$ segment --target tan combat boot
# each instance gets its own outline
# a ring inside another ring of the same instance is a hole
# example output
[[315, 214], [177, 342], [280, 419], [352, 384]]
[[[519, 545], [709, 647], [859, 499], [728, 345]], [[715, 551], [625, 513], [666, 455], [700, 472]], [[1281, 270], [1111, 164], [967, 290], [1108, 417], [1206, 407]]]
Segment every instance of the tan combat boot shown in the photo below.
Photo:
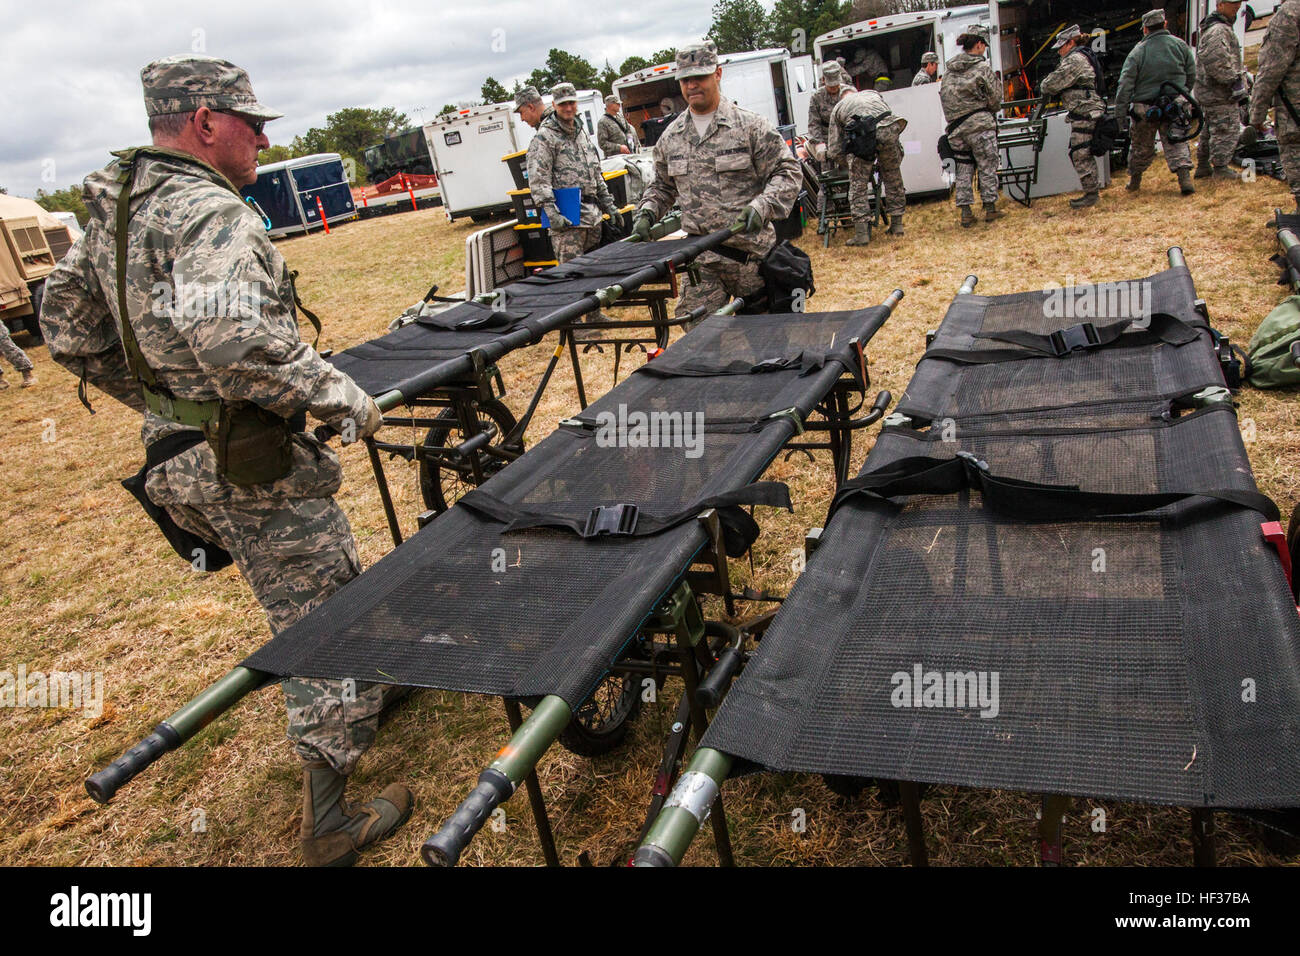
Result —
[[892, 235], [900, 237], [904, 236], [903, 219], [903, 214], [897, 214], [892, 217], [888, 232]]
[[1212, 174], [1212, 167], [1208, 165], [1202, 165], [1198, 164], [1194, 173], [1194, 178], [1209, 178]]
[[866, 221], [855, 222], [854, 235], [846, 241], [845, 245], [850, 246], [867, 246], [870, 242], [870, 234], [869, 225]]
[[1178, 181], [1181, 193], [1184, 196], [1193, 194], [1195, 191], [1195, 187], [1193, 183], [1190, 169], [1181, 169], [1177, 171]]
[[1098, 191], [1094, 190], [1085, 192], [1083, 196], [1077, 197], [1069, 200], [1069, 206], [1076, 209], [1088, 207], [1098, 204], [1099, 198]]
[[1239, 174], [1227, 166], [1216, 166], [1212, 168], [1212, 177], [1217, 180], [1223, 180], [1240, 181], [1241, 178]]
[[[974, 226], [975, 218], [969, 205], [964, 205], [959, 207], [961, 211], [961, 227], [968, 227]], [[1298, 199], [1298, 205], [1300, 205], [1300, 199]]]
[[984, 202], [985, 222], [992, 222], [1005, 216], [1005, 213], [998, 211], [996, 202]]
[[32, 368], [22, 372], [22, 378], [21, 387], [26, 388], [34, 386], [37, 382], [37, 378]]
[[409, 818], [413, 804], [412, 792], [401, 784], [390, 784], [373, 800], [358, 808], [351, 808], [343, 798], [347, 778], [333, 770], [326, 761], [304, 762], [304, 797], [301, 839], [304, 862], [309, 866], [351, 866], [356, 860], [360, 850], [389, 836]]

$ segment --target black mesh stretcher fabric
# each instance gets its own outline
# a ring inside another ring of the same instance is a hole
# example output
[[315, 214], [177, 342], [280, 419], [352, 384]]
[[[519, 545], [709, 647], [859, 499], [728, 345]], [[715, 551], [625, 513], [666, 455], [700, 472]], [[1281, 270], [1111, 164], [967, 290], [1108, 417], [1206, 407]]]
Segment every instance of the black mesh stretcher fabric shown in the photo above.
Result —
[[[1256, 807], [1300, 805], [1300, 622], [1276, 554], [1260, 533], [1260, 514], [1200, 497], [1142, 515], [1053, 523], [1016, 521], [986, 510], [977, 492], [897, 501], [857, 496], [837, 510], [804, 572], [705, 735], [704, 744], [739, 757], [743, 766], [1071, 794], [1191, 806]], [[1221, 404], [1175, 418], [1159, 397], [1168, 385], [1152, 374], [1125, 391], [1099, 378], [1094, 392], [1043, 412], [1041, 397], [1071, 378], [1081, 359], [1126, 360], [1144, 352], [1150, 369], [1168, 345], [1006, 363], [1039, 368], [1038, 380], [1008, 380], [993, 405], [972, 392], [948, 435], [943, 428], [885, 427], [868, 458], [864, 473], [910, 457], [950, 458], [961, 450], [979, 456], [995, 475], [1114, 493], [1202, 489], [1256, 489], [1232, 408]], [[984, 367], [923, 358], [907, 396], [937, 408], [951, 398], [947, 376]], [[984, 298], [977, 314], [1012, 328], [1035, 328], [1023, 296]], [[1166, 367], [1202, 368], [1195, 351], [1212, 352], [1208, 340], [1198, 339]], [[942, 696], [906, 698], [903, 689], [934, 687], [933, 672], [942, 677]], [[948, 316], [968, 316], [975, 302], [959, 296]], [[975, 680], [976, 705], [956, 694], [971, 689], [966, 674]], [[982, 673], [987, 703], [977, 701]]]
[[[518, 697], [556, 693], [575, 707], [585, 700], [653, 608], [707, 541], [693, 521], [651, 537], [582, 539], [565, 532], [537, 529], [501, 535], [500, 526], [457, 505], [244, 662], [244, 666], [282, 676], [346, 678]], [[760, 374], [672, 378], [636, 373], [583, 412], [581, 423], [631, 421], [630, 413], [673, 412], [704, 417], [703, 441], [681, 448], [631, 447], [583, 424], [562, 427], [486, 483], [483, 490], [520, 507], [582, 516], [598, 505], [635, 503], [647, 514], [670, 515], [705, 497], [740, 488], [757, 478], [796, 429], [789, 416], [771, 414], [794, 408], [803, 419], [822, 401], [852, 358], [851, 338], [866, 339], [882, 318], [883, 308], [855, 312], [710, 318], [673, 345], [666, 354], [719, 365], [745, 358], [754, 363], [815, 348], [836, 351], [843, 357], [805, 375], [797, 368]]]
[[1024, 330], [1045, 335], [1085, 321], [1098, 326], [1131, 317], [1135, 306], [1153, 313], [1167, 313], [1201, 333], [1197, 341], [1185, 345], [1127, 346], [1125, 336], [1106, 348], [1072, 353], [1060, 359], [1038, 358], [974, 365], [923, 357], [896, 411], [922, 422], [995, 416], [1007, 412], [1047, 412], [1082, 404], [1094, 405], [1094, 413], [1113, 422], [1121, 411], [1116, 407], [1146, 401], [1147, 407], [1130, 410], [1130, 421], [1137, 421], [1166, 405], [1209, 386], [1224, 385], [1206, 320], [1195, 308], [1196, 292], [1187, 268], [1179, 267], [1133, 282], [1096, 284], [1086, 301], [1099, 306], [1100, 316], [1062, 315], [1070, 290], [1045, 290], [1004, 296], [956, 295], [927, 353], [940, 350], [968, 351], [1005, 345], [999, 341], [975, 337], [977, 333], [997, 333]]
[[[611, 243], [561, 265], [502, 287], [504, 310], [519, 317], [512, 325], [488, 330], [461, 330], [430, 327], [417, 322], [336, 354], [329, 361], [352, 378], [371, 395], [379, 395], [439, 362], [451, 361], [508, 333], [529, 319], [541, 317], [646, 266], [667, 259], [698, 237], [645, 243]], [[439, 320], [469, 319], [483, 316], [482, 307], [467, 303], [455, 305], [438, 315]]]

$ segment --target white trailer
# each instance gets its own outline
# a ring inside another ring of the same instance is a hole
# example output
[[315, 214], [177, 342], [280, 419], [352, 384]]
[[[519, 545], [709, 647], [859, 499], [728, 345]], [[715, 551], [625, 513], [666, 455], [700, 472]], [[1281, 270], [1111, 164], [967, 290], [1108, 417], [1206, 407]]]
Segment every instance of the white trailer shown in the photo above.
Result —
[[949, 9], [902, 14], [860, 21], [821, 35], [814, 40], [814, 56], [819, 74], [821, 64], [833, 59], [842, 60], [858, 88], [873, 89], [872, 80], [865, 72], [854, 73], [854, 68], [868, 50], [878, 53], [888, 66], [893, 88], [881, 92], [893, 111], [909, 120], [901, 140], [904, 152], [902, 171], [906, 191], [911, 195], [946, 191], [951, 184], [937, 155], [937, 143], [945, 128], [937, 83], [914, 87], [910, 86], [925, 51], [939, 54], [941, 76], [944, 62], [957, 52], [956, 38], [974, 23], [991, 23], [989, 5], [968, 5]]
[[[513, 206], [508, 192], [516, 186], [503, 157], [525, 149], [535, 132], [514, 113], [515, 103], [507, 102], [463, 109], [443, 115], [423, 128], [448, 219], [469, 216], [476, 222], [484, 221], [497, 213], [510, 210]], [[603, 110], [603, 98], [597, 90], [579, 90], [578, 118], [594, 141], [596, 122]], [[543, 99], [549, 106], [552, 98], [547, 94]]]
[[[722, 95], [732, 102], [765, 117], [776, 126], [795, 126], [798, 133], [806, 132], [807, 104], [814, 89], [811, 56], [792, 58], [788, 50], [781, 48], [720, 55]], [[644, 143], [641, 122], [666, 115], [659, 103], [665, 98], [675, 100], [676, 111], [685, 108], [675, 73], [675, 63], [666, 63], [630, 74], [615, 81], [613, 88], [622, 101], [624, 114]]]

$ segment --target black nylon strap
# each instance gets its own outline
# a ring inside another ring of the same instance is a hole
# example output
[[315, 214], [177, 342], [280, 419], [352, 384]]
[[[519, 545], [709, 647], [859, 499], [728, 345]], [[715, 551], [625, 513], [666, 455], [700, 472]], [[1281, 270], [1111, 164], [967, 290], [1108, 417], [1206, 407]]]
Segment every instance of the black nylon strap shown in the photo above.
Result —
[[1073, 485], [1051, 485], [992, 475], [987, 464], [968, 452], [959, 452], [956, 458], [940, 461], [927, 457], [906, 458], [846, 482], [833, 499], [828, 518], [849, 499], [860, 494], [887, 500], [910, 495], [948, 495], [969, 488], [980, 492], [985, 506], [1010, 517], [1028, 521], [1057, 521], [1145, 513], [1195, 496], [1224, 501], [1257, 511], [1272, 522], [1281, 518], [1273, 500], [1258, 492], [1229, 489], [1182, 490], [1156, 493], [1112, 493], [1084, 491]]
[[829, 361], [838, 361], [847, 367], [849, 363], [847, 358], [832, 353], [804, 350], [792, 355], [771, 357], [756, 363], [738, 360], [723, 364], [711, 364], [695, 361], [666, 361], [664, 355], [639, 367], [637, 371], [662, 378], [679, 377], [703, 377], [760, 374], [797, 369], [804, 375], [822, 369]]
[[638, 537], [654, 535], [692, 520], [705, 510], [716, 509], [719, 513], [728, 555], [735, 558], [743, 555], [758, 534], [757, 525], [740, 505], [767, 505], [793, 511], [788, 488], [783, 482], [754, 482], [737, 490], [704, 498], [674, 514], [663, 516], [651, 515], [628, 503], [600, 507], [580, 516], [558, 513], [531, 511], [505, 501], [480, 488], [472, 489], [457, 502], [475, 514], [504, 524], [501, 533], [544, 527], [568, 530], [587, 540], [603, 536]]
[[1063, 358], [1076, 351], [1089, 351], [1117, 344], [1126, 347], [1144, 346], [1161, 343], [1179, 346], [1196, 341], [1201, 333], [1199, 329], [1167, 313], [1154, 313], [1147, 328], [1128, 331], [1136, 320], [1130, 319], [1100, 326], [1085, 322], [1047, 334], [1016, 330], [996, 333], [975, 333], [974, 338], [1006, 342], [1020, 347], [1016, 349], [932, 349], [926, 351], [921, 358], [939, 358], [963, 364], [979, 365], [1035, 358]]
[[484, 304], [460, 300], [461, 304], [477, 310], [479, 314], [469, 318], [462, 316], [456, 318], [449, 312], [426, 317], [419, 317], [414, 320], [419, 325], [453, 331], [496, 330], [503, 329], [514, 325], [529, 317], [530, 313], [495, 310]]
[[724, 245], [720, 245], [711, 251], [742, 265], [748, 264], [754, 261], [760, 261], [762, 257], [756, 257], [744, 252], [728, 247]]

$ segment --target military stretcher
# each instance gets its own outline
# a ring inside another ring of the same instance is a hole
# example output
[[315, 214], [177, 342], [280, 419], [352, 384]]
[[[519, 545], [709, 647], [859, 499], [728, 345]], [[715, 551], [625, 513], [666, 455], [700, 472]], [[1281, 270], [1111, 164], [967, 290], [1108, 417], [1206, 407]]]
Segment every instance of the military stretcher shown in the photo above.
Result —
[[1224, 360], [1179, 249], [1173, 248], [1168, 270], [1145, 279], [1093, 286], [1086, 321], [1071, 323], [1059, 290], [977, 297], [971, 275], [931, 339], [897, 412], [888, 418], [859, 476], [840, 489], [802, 574], [724, 699], [687, 770], [636, 854], [638, 865], [678, 864], [730, 775], [755, 771], [822, 773], [837, 787], [896, 780], [913, 864], [926, 863], [920, 787], [936, 784], [1045, 794], [1038, 830], [1042, 863], [1061, 863], [1061, 822], [1072, 795], [1190, 808], [1194, 860], [1213, 863], [1216, 809], [1267, 817], [1300, 805], [1300, 630], [1289, 556], [1274, 504], [1257, 490], [1221, 371]]
[[[522, 783], [527, 787], [546, 862], [560, 861], [533, 766], [556, 739], [578, 753], [597, 754], [617, 745], [635, 715], [642, 682], [680, 676], [686, 687], [652, 793], [647, 827], [667, 794], [691, 734], [703, 733], [706, 712], [749, 638], [767, 623], [763, 616], [742, 628], [705, 620], [700, 597], [712, 594], [733, 614], [736, 600], [770, 600], [770, 595], [733, 592], [726, 561], [748, 551], [759, 529], [742, 504], [789, 505], [785, 486], [755, 481], [782, 450], [830, 449], [838, 482], [847, 472], [851, 433], [880, 419], [890, 399], [884, 392], [864, 414], [867, 377], [864, 347], [903, 296], [897, 289], [881, 306], [850, 312], [732, 317], [716, 314], [490, 479], [164, 722], [126, 755], [87, 780], [87, 790], [101, 803], [162, 754], [181, 745], [248, 692], [292, 674], [445, 689], [502, 697], [513, 736], [460, 809], [424, 847], [430, 863], [453, 863], [489, 814]], [[627, 409], [700, 428], [679, 457], [639, 435]], [[389, 410], [449, 373], [429, 369], [377, 398]], [[509, 335], [537, 336], [564, 317], [551, 314]], [[620, 295], [618, 286], [593, 293], [603, 306]], [[494, 550], [504, 549], [507, 567], [495, 571]], [[579, 315], [585, 300], [560, 311]], [[796, 437], [820, 430], [825, 441]]]

